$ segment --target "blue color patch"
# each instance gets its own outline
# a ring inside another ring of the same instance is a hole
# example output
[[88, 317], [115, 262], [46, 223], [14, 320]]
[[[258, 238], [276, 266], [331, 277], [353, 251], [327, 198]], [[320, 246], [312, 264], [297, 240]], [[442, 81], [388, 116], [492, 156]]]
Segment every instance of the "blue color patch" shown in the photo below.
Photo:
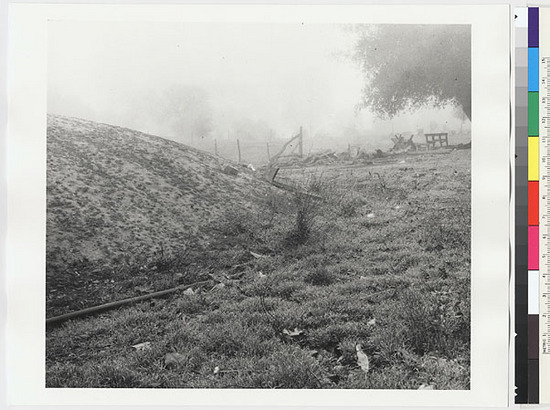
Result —
[[529, 47], [528, 50], [528, 91], [539, 91], [539, 47]]

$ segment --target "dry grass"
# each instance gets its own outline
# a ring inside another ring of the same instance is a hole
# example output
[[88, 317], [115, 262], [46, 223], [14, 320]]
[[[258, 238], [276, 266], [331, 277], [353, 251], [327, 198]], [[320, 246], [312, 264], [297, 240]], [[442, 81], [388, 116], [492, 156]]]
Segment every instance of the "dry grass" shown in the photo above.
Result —
[[[211, 174], [221, 195], [225, 195], [224, 184], [242, 188], [239, 201], [220, 200], [216, 214], [209, 219], [194, 220], [195, 230], [204, 234], [208, 241], [187, 238], [179, 248], [166, 237], [161, 253], [136, 265], [129, 261], [97, 285], [98, 292], [86, 298], [91, 303], [133, 292], [146, 285], [155, 290], [176, 283], [187, 283], [212, 275], [223, 284], [191, 294], [177, 294], [82, 320], [72, 321], [47, 333], [47, 386], [56, 387], [312, 388], [360, 388], [415, 389], [425, 383], [439, 389], [469, 389], [470, 349], [470, 151], [454, 151], [448, 155], [403, 157], [379, 167], [329, 167], [305, 170], [281, 170], [283, 176], [323, 198], [304, 207], [304, 199], [274, 188], [265, 188], [258, 182], [241, 186], [238, 178]], [[88, 288], [57, 288], [67, 306], [75, 306]], [[358, 366], [355, 347], [359, 342], [370, 359], [371, 368], [367, 374]], [[48, 237], [50, 250], [62, 239], [64, 225], [55, 225], [56, 235]], [[300, 216], [308, 219], [307, 232], [299, 241], [291, 240], [300, 228]], [[180, 353], [178, 364], [165, 363], [166, 353]], [[150, 350], [137, 351], [130, 346], [150, 341]], [[171, 203], [157, 190], [159, 209]], [[69, 281], [70, 270], [50, 271]], [[52, 303], [51, 312], [62, 312], [65, 305]], [[132, 221], [131, 226], [146, 230], [150, 227]], [[49, 275], [47, 281], [62, 281]], [[83, 282], [94, 277], [90, 271]], [[182, 156], [186, 150], [174, 148]], [[206, 168], [212, 158], [204, 158]], [[244, 206], [242, 201], [259, 207]], [[111, 245], [105, 237], [102, 245]]]

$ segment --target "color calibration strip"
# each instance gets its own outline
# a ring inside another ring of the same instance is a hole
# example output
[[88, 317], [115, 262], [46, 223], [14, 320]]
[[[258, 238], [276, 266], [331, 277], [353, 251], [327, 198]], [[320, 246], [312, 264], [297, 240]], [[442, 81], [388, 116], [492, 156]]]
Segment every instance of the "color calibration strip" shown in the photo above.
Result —
[[538, 113], [537, 131], [540, 139], [540, 151], [541, 187], [539, 196], [540, 200], [540, 214], [541, 226], [540, 233], [539, 276], [533, 286], [537, 291], [537, 309], [536, 313], [539, 325], [538, 332], [539, 397], [539, 402], [543, 404], [550, 404], [550, 83], [550, 8], [539, 8], [537, 16], [538, 32], [536, 54], [537, 59], [536, 72], [538, 79], [536, 109]]
[[517, 8], [515, 12], [515, 121], [516, 150], [515, 169], [515, 290], [515, 380], [516, 390], [515, 403], [520, 404], [528, 403], [528, 290], [528, 237], [530, 216], [528, 212], [529, 197], [536, 185], [529, 185], [528, 153], [529, 149], [528, 138], [528, 8]]
[[539, 99], [539, 9], [531, 6], [528, 10], [528, 132], [528, 263], [528, 323], [527, 327], [528, 355], [528, 403], [539, 403], [539, 311], [538, 307], [539, 253], [539, 117], [538, 113]]
[[[550, 402], [547, 396], [550, 392], [549, 362], [550, 354], [550, 269], [550, 130], [546, 122], [550, 113], [550, 96], [546, 82], [548, 76], [542, 68], [546, 64], [545, 53], [540, 54], [541, 38], [540, 28], [550, 24], [547, 11], [542, 11], [537, 7], [515, 9], [515, 124], [516, 146], [516, 207], [515, 211], [516, 227], [515, 237], [516, 241], [515, 290], [516, 301], [515, 320], [515, 360], [516, 404], [534, 404]], [[546, 114], [538, 108], [549, 107]], [[541, 37], [548, 41], [548, 32]], [[546, 65], [550, 67], [550, 56]]]
[[515, 9], [515, 102], [516, 170], [515, 219], [516, 223], [515, 308], [515, 360], [516, 404], [550, 404], [550, 83], [550, 8], [529, 7]]

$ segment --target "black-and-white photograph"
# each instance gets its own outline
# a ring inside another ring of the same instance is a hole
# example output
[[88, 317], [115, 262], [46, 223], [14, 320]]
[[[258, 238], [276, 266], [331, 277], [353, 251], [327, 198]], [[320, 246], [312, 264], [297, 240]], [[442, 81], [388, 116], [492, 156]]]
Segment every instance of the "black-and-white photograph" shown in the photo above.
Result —
[[53, 20], [48, 23], [47, 78], [46, 362], [45, 385], [49, 388], [335, 389], [470, 390], [471, 370], [471, 76], [471, 26], [467, 24], [360, 24], [74, 21]]

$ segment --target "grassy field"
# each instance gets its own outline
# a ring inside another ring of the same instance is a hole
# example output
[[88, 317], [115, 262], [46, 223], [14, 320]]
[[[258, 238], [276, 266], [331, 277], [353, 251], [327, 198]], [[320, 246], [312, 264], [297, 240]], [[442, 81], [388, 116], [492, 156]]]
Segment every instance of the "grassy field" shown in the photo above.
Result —
[[[87, 318], [70, 321], [47, 331], [46, 360], [46, 383], [48, 387], [259, 388], [468, 389], [470, 381], [470, 150], [445, 151], [449, 153], [394, 156], [374, 165], [330, 167], [280, 170], [280, 178], [299, 189], [292, 193], [258, 181], [253, 175], [213, 176], [218, 185], [201, 187], [217, 191], [216, 212], [192, 224], [201, 235], [184, 235], [185, 242], [167, 244], [165, 249], [152, 255], [132, 254], [126, 263], [111, 263], [107, 269], [92, 261], [80, 261], [77, 277], [73, 265], [51, 264], [47, 279], [48, 295], [47, 311], [51, 315], [187, 283], [209, 280], [209, 284]], [[52, 224], [56, 234], [48, 237], [50, 249], [63, 239], [63, 225]], [[220, 187], [236, 185], [241, 188], [229, 201]], [[49, 201], [55, 198], [51, 191], [61, 184], [49, 184]], [[164, 216], [166, 201], [155, 205]], [[137, 229], [140, 224], [133, 219], [127, 223]], [[109, 245], [107, 235], [98, 242]], [[81, 236], [90, 229], [83, 223]], [[124, 227], [118, 224], [111, 233]]]

